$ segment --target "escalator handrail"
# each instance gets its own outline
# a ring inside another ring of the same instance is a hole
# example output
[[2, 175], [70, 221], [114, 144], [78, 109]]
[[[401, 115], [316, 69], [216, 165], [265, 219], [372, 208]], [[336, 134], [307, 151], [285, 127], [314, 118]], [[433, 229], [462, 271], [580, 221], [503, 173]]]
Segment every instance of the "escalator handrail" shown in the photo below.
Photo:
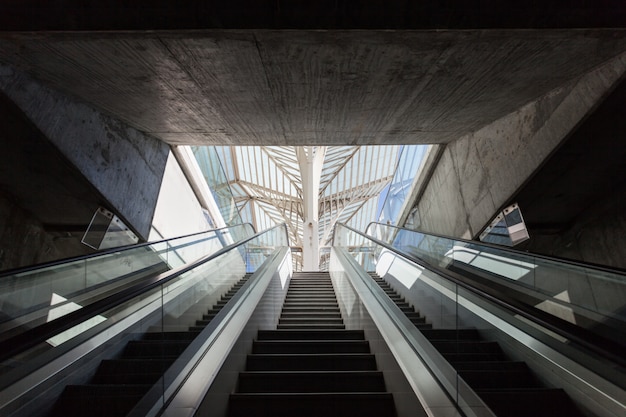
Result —
[[51, 321], [40, 325], [0, 342], [0, 363], [16, 354], [24, 351], [50, 338], [55, 335], [124, 303], [152, 289], [165, 284], [173, 279], [251, 241], [266, 233], [282, 227], [285, 231], [285, 237], [288, 238], [286, 224], [283, 223], [257, 233], [252, 236], [223, 248], [216, 252], [199, 259], [193, 262], [148, 278], [139, 283]]
[[[406, 254], [379, 240], [342, 223], [337, 224], [353, 232], [416, 264], [463, 288], [468, 291], [501, 307], [525, 318], [599, 355], [608, 359], [622, 368], [626, 369], [626, 360], [623, 356], [623, 347], [610, 340], [564, 320], [519, 302], [488, 287], [466, 281], [462, 275], [429, 263], [411, 255]], [[333, 235], [333, 245], [335, 242], [335, 235], [337, 228], [335, 228]]]
[[89, 254], [66, 258], [56, 260], [27, 266], [9, 269], [0, 272], [0, 278], [12, 275], [20, 274], [40, 269], [48, 268], [61, 265], [99, 257], [116, 253], [169, 242], [175, 240], [197, 236], [213, 232], [217, 232], [239, 226], [249, 225], [256, 234], [256, 231], [251, 223], [244, 223], [235, 225], [193, 233], [187, 235], [155, 241], [140, 243], [142, 244], [132, 244], [104, 250]]
[[398, 229], [404, 231], [456, 241], [478, 246], [484, 246], [496, 250], [510, 253], [518, 256], [536, 258], [556, 263], [560, 263], [588, 269], [606, 272], [626, 277], [626, 269], [579, 261], [576, 260], [522, 251], [486, 242], [469, 240], [467, 239], [452, 237], [434, 233], [420, 231], [382, 223], [374, 221], [367, 225], [365, 235], [369, 229], [373, 224]]

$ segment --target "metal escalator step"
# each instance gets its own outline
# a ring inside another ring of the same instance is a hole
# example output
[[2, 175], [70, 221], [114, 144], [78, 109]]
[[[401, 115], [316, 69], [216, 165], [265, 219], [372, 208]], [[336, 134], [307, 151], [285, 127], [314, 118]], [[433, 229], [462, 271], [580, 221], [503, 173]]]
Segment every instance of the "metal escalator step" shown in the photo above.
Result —
[[460, 340], [433, 340], [431, 342], [434, 347], [443, 354], [452, 353], [476, 353], [497, 354], [501, 354], [502, 350], [497, 342], [488, 341]]
[[508, 389], [531, 388], [540, 388], [539, 383], [529, 369], [493, 369], [491, 370], [463, 370], [459, 371], [459, 375], [475, 390], [482, 389]]
[[453, 362], [452, 364], [456, 370], [460, 371], [485, 370], [512, 370], [529, 369], [525, 362], [517, 361], [470, 361], [468, 362]]
[[174, 357], [179, 356], [186, 348], [190, 343], [187, 341], [131, 341], [126, 346], [123, 352], [123, 357], [128, 358], [147, 358]]
[[91, 384], [118, 384], [122, 385], [139, 384], [153, 384], [167, 369], [173, 362], [173, 358], [167, 359], [121, 359], [103, 360], [100, 364], [94, 376], [91, 381]]
[[516, 417], [582, 417], [583, 415], [575, 406], [571, 400], [563, 390], [559, 389], [543, 389], [517, 389], [505, 390], [501, 389], [485, 390], [476, 390], [477, 393], [494, 412], [497, 416]]
[[66, 387], [63, 394], [54, 406], [51, 417], [84, 416], [104, 417], [105, 416], [125, 416], [145, 394], [149, 390], [152, 385], [70, 385]]
[[422, 331], [425, 337], [432, 341], [435, 340], [454, 340], [458, 339], [469, 340], [481, 340], [480, 334], [477, 330], [472, 328], [467, 328], [463, 329], [431, 329], [426, 331]]
[[501, 353], [491, 353], [476, 352], [472, 353], [443, 353], [444, 358], [453, 365], [458, 362], [492, 362], [505, 361], [506, 357]]
[[159, 341], [157, 340], [176, 341], [190, 341], [194, 339], [200, 332], [186, 331], [169, 331], [167, 332], [153, 332], [145, 333], [142, 340]]

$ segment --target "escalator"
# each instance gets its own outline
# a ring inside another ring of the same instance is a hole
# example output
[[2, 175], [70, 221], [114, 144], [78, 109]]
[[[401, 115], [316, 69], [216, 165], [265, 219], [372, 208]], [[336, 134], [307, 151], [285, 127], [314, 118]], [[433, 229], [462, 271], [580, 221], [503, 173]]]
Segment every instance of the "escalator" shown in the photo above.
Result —
[[102, 361], [91, 379], [84, 385], [68, 385], [54, 405], [49, 417], [76, 416], [126, 416], [139, 401], [175, 361], [245, 283], [251, 275], [247, 274], [224, 293], [213, 307], [185, 331], [164, 331], [160, 328], [136, 336], [136, 340], [128, 341], [118, 357]]
[[[17, 416], [100, 415], [114, 416], [203, 415], [219, 416], [356, 415], [388, 416], [441, 415], [488, 416], [620, 416], [626, 409], [624, 361], [620, 348], [588, 325], [578, 326], [543, 309], [523, 305], [527, 300], [545, 300], [545, 294], [508, 285], [498, 293], [483, 291], [487, 285], [479, 280], [473, 288], [469, 276], [458, 277], [460, 269], [450, 271], [403, 253], [392, 243], [387, 243], [338, 224], [328, 273], [292, 273], [285, 225], [225, 245], [206, 256], [168, 266], [164, 272], [107, 291], [101, 295], [80, 296], [44, 306], [41, 313], [7, 314], [7, 336], [0, 336], [0, 354], [4, 371], [0, 377], [0, 414]], [[587, 313], [576, 304], [574, 317], [596, 318], [600, 311]], [[72, 307], [50, 320], [50, 312], [61, 306]], [[608, 323], [620, 322], [614, 315]]]
[[[163, 395], [186, 377], [206, 342], [223, 327], [233, 299], [239, 297], [240, 289], [249, 286], [249, 279], [268, 257], [275, 256], [275, 247], [287, 247], [287, 237], [284, 225], [255, 234], [245, 225], [112, 251], [103, 254], [6, 274], [3, 297], [14, 297], [0, 326], [0, 358], [3, 371], [0, 375], [0, 414], [16, 416], [113, 416], [142, 415], [163, 405]], [[124, 260], [158, 265], [151, 273], [125, 274], [119, 277], [119, 269], [110, 271]], [[19, 312], [13, 307], [19, 303], [24, 304], [26, 290], [40, 298], [60, 298], [59, 302], [40, 303]], [[78, 270], [94, 273], [87, 275], [67, 274]], [[90, 279], [96, 285], [85, 285]]]
[[[373, 293], [380, 292], [381, 304], [391, 316], [398, 315], [397, 325], [414, 343], [414, 348], [423, 350], [420, 356], [457, 404], [464, 405], [467, 414], [503, 416], [616, 416], [626, 414], [626, 362], [622, 353], [626, 350], [624, 310], [626, 303], [626, 276], [623, 272], [541, 257], [477, 243], [430, 235], [386, 225], [375, 224], [376, 229], [364, 234], [341, 224], [337, 229], [333, 245], [343, 248], [332, 253], [339, 257], [344, 256], [368, 273], [360, 278]], [[590, 301], [593, 297], [600, 298], [593, 306]], [[394, 307], [384, 307], [387, 298]]]
[[561, 389], [547, 388], [523, 361], [516, 361], [508, 358], [498, 342], [485, 339], [475, 328], [435, 329], [423, 316], [411, 306], [386, 282], [373, 271], [370, 275], [438, 351], [454, 368], [458, 373], [489, 407], [497, 416], [518, 417], [532, 416], [539, 417], [579, 417], [583, 416], [565, 392]]

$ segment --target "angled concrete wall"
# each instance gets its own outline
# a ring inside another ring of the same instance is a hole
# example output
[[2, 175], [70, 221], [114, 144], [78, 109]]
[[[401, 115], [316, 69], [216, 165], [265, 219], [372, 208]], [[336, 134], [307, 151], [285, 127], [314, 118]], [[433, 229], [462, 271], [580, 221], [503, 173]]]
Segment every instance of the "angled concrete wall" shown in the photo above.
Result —
[[49, 261], [53, 259], [60, 258], [62, 254], [52, 236], [46, 233], [40, 222], [16, 203], [12, 197], [0, 192], [0, 271], [7, 269]]
[[31, 78], [7, 66], [0, 66], [0, 89], [19, 106], [24, 113], [101, 194], [113, 210], [137, 233], [144, 239], [148, 236], [169, 151], [169, 146], [64, 94], [45, 87]]
[[575, 81], [554, 90], [535, 101], [488, 125], [447, 145], [427, 187], [420, 200], [412, 205], [417, 211], [411, 227], [418, 230], [464, 238], [475, 238], [500, 209], [509, 204], [511, 198], [548, 156], [609, 91], [626, 71], [626, 54], [622, 54]]

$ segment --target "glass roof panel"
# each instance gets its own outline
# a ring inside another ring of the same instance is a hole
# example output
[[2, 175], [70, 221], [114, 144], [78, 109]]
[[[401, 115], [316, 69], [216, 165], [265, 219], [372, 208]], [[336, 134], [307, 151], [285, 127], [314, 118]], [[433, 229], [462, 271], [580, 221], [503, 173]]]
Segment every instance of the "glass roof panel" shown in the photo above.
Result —
[[[219, 157], [221, 174], [227, 181], [222, 180], [218, 185], [223, 188], [227, 186], [237, 204], [241, 220], [252, 222], [257, 230], [262, 230], [278, 223], [287, 222], [292, 246], [302, 246], [303, 203], [302, 198], [302, 180], [295, 147], [287, 146], [240, 147], [216, 146], [213, 152]], [[392, 180], [398, 163], [398, 155], [401, 147], [397, 145], [381, 146], [343, 146], [315, 147], [315, 152], [326, 151], [320, 177], [319, 196], [319, 234], [321, 246], [326, 244], [337, 221], [347, 223], [361, 230], [370, 222], [375, 220], [380, 206], [379, 196]], [[418, 170], [407, 161], [402, 166], [402, 175], [393, 186], [402, 187]], [[215, 166], [211, 167], [207, 164], [201, 169], [216, 171]]]

